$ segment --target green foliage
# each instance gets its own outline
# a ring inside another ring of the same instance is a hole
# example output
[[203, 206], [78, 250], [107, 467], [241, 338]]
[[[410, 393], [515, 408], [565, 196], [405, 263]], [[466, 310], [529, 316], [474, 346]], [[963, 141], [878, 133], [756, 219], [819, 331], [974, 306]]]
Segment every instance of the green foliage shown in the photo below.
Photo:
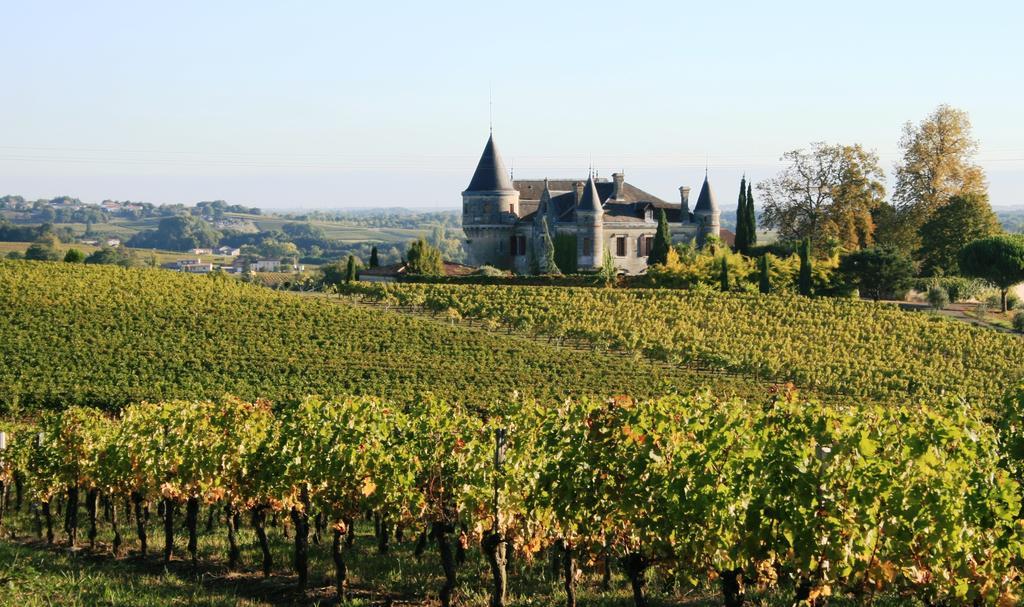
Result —
[[421, 238], [410, 244], [407, 255], [408, 265], [408, 273], [412, 275], [437, 276], [444, 276], [444, 266], [440, 251], [436, 248], [428, 243], [425, 239]]
[[927, 292], [927, 299], [930, 305], [936, 310], [941, 310], [950, 304], [950, 297], [944, 288], [938, 285], [931, 285]]
[[[1000, 392], [1024, 373], [1024, 343], [1017, 337], [924, 314], [907, 314], [895, 306], [854, 299], [825, 298], [807, 299], [784, 292], [767, 296], [750, 293], [719, 293], [716, 286], [702, 290], [622, 289], [412, 284], [359, 284], [359, 295], [404, 304], [415, 302], [430, 309], [456, 309], [461, 315], [556, 339], [584, 339], [601, 348], [636, 352], [678, 366], [724, 369], [758, 378], [792, 382], [823, 392], [884, 400], [955, 394], [975, 403]], [[720, 261], [712, 257], [712, 267], [720, 269]], [[773, 290], [779, 280], [772, 274]]]
[[51, 234], [42, 237], [27, 248], [24, 254], [24, 259], [36, 261], [57, 261], [62, 259], [58, 248], [60, 243], [59, 239]]
[[643, 362], [624, 366], [611, 354], [580, 352], [431, 321], [325, 298], [280, 293], [232, 279], [217, 280], [167, 271], [106, 266], [1, 261], [0, 268], [0, 378], [0, 411], [86, 404], [115, 409], [132, 402], [187, 398], [219, 398], [225, 391], [251, 400], [262, 396], [278, 403], [295, 401], [309, 395], [369, 394], [404, 402], [425, 391], [449, 399], [488, 404], [518, 390], [525, 396], [560, 399], [570, 395], [604, 394], [614, 389], [649, 396], [668, 382], [679, 387], [704, 382], [739, 384], [734, 380], [677, 376]]
[[571, 399], [552, 406], [521, 399], [506, 400], [484, 416], [463, 406], [427, 397], [405, 407], [371, 397], [311, 398], [272, 411], [266, 403], [181, 401], [134, 404], [114, 420], [87, 408], [72, 408], [40, 420], [45, 439], [35, 445], [31, 428], [14, 432], [10, 450], [25, 453], [16, 464], [38, 501], [71, 487], [101, 488], [115, 505], [139, 491], [143, 505], [199, 497], [208, 504], [283, 513], [286, 509], [318, 515], [339, 535], [364, 512], [413, 530], [434, 522], [465, 530], [459, 540], [467, 551], [482, 541], [486, 530], [501, 529], [521, 572], [545, 549], [560, 541], [581, 564], [635, 559], [634, 583], [650, 568], [675, 579], [683, 593], [705, 590], [729, 572], [757, 582], [761, 592], [802, 586], [813, 596], [863, 603], [866, 597], [883, 592], [949, 605], [1012, 604], [1021, 588], [1020, 554], [1024, 541], [1018, 522], [1024, 461], [1024, 385], [1009, 394], [993, 427], [980, 410], [953, 399], [922, 403], [853, 406], [805, 400], [788, 385], [773, 396], [755, 401], [716, 398], [705, 392], [638, 401], [623, 395], [612, 399]]
[[1000, 288], [1002, 297], [1002, 312], [1006, 311], [1006, 294], [1008, 289], [1014, 285], [1024, 281], [1024, 235], [1000, 235], [977, 240], [969, 244], [962, 249], [959, 256], [959, 262], [962, 272], [969, 276], [986, 280]]
[[555, 263], [564, 273], [571, 274], [578, 272], [578, 262], [577, 239], [576, 234], [556, 233], [554, 237], [555, 257]]
[[129, 247], [140, 248], [151, 248], [175, 251], [187, 251], [193, 248], [212, 248], [218, 244], [221, 234], [201, 218], [189, 215], [178, 215], [161, 219], [156, 230], [144, 230], [135, 235], [126, 243]]
[[747, 184], [745, 176], [741, 179], [736, 216], [735, 245], [735, 250], [741, 253], [746, 253], [751, 245], [748, 220], [747, 201]]
[[921, 261], [922, 272], [927, 275], [959, 274], [958, 255], [961, 249], [972, 241], [999, 234], [1001, 227], [985, 195], [968, 195], [955, 195], [944, 205], [935, 210], [919, 229], [920, 245], [917, 254]]
[[379, 263], [378, 252], [377, 246], [373, 246], [371, 249], [369, 261], [369, 267], [374, 268], [379, 267]]
[[73, 248], [69, 248], [66, 252], [64, 256], [63, 261], [67, 263], [82, 263], [85, 259], [85, 255], [80, 250]]
[[730, 288], [728, 257], [722, 255], [721, 262], [720, 287], [723, 292], [728, 292]]
[[358, 262], [354, 255], [349, 255], [346, 265], [344, 281], [348, 283], [358, 280]]
[[618, 271], [615, 265], [611, 252], [608, 248], [605, 247], [601, 265], [597, 273], [599, 279], [607, 286], [613, 285], [617, 279], [618, 275]]
[[671, 233], [666, 214], [664, 209], [659, 209], [658, 226], [647, 261], [648, 266], [667, 263], [668, 253], [671, 246]]
[[746, 212], [745, 217], [748, 242], [747, 243], [747, 251], [751, 247], [757, 245], [757, 227], [756, 210], [754, 204], [754, 199], [752, 189], [752, 181], [747, 183]]
[[800, 264], [799, 269], [798, 290], [801, 295], [808, 296], [812, 295], [812, 266], [813, 262], [811, 250], [811, 241], [809, 237], [803, 239], [798, 250]]
[[140, 261], [134, 252], [122, 247], [105, 247], [101, 249], [93, 252], [84, 259], [84, 264], [112, 265], [116, 265], [124, 267], [137, 267], [141, 265]]
[[892, 248], [872, 247], [844, 255], [840, 261], [839, 270], [848, 284], [859, 289], [861, 295], [877, 301], [881, 299], [902, 299], [911, 286], [914, 273], [913, 264], [907, 256]]
[[771, 267], [770, 254], [764, 254], [758, 259], [759, 269], [759, 291], [763, 294], [768, 294], [772, 291], [771, 284]]
[[950, 302], [959, 302], [981, 297], [986, 290], [991, 288], [990, 284], [983, 280], [969, 278], [957, 276], [943, 276], [924, 279], [915, 281], [914, 288], [919, 291], [926, 292], [933, 286], [938, 286], [947, 292]]

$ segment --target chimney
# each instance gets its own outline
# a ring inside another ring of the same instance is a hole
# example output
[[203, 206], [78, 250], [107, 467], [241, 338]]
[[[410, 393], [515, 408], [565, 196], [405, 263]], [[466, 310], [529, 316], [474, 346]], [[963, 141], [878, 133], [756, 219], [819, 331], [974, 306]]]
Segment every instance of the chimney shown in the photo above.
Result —
[[681, 208], [683, 215], [682, 219], [684, 222], [688, 220], [687, 214], [689, 213], [688, 198], [689, 200], [690, 187], [686, 186], [681, 186], [679, 189], [681, 201]]
[[575, 201], [576, 206], [579, 206], [582, 197], [584, 186], [584, 182], [578, 181], [574, 183]]
[[612, 174], [614, 185], [613, 199], [620, 201], [624, 198], [623, 190], [624, 180], [624, 172], [618, 172]]

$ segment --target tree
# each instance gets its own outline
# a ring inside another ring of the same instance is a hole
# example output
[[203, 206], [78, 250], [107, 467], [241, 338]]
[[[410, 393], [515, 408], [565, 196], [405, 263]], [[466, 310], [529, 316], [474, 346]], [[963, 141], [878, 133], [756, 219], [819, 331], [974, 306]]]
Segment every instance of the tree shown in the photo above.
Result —
[[220, 241], [221, 234], [200, 218], [189, 215], [178, 215], [161, 219], [156, 230], [145, 230], [134, 235], [128, 242], [128, 246], [138, 248], [152, 248], [179, 251], [187, 251], [193, 248], [212, 248]]
[[615, 265], [610, 249], [606, 247], [603, 254], [602, 263], [597, 274], [600, 279], [604, 282], [605, 286], [612, 286], [615, 282], [618, 275], [618, 271]]
[[736, 216], [735, 245], [736, 252], [745, 253], [749, 246], [749, 237], [747, 221], [747, 189], [745, 176], [741, 179]]
[[550, 232], [546, 217], [541, 217], [541, 243], [543, 248], [544, 266], [544, 273], [551, 275], [561, 275], [562, 273], [556, 261], [555, 245]]
[[347, 283], [358, 281], [358, 274], [357, 261], [354, 255], [349, 255], [347, 261], [344, 281]]
[[989, 281], [1000, 289], [1002, 313], [1007, 311], [1007, 291], [1013, 286], [1024, 281], [1024, 236], [1018, 235], [1003, 234], [977, 240], [965, 246], [960, 253], [959, 260], [961, 271], [967, 275]]
[[665, 210], [661, 209], [659, 213], [658, 227], [648, 257], [647, 265], [665, 264], [667, 260], [668, 252], [671, 246], [671, 234]]
[[763, 294], [768, 294], [771, 292], [770, 275], [770, 265], [769, 254], [766, 253], [760, 257], [758, 262], [759, 266], [759, 291]]
[[432, 246], [422, 237], [410, 244], [407, 255], [408, 260], [407, 269], [408, 273], [412, 275], [435, 276], [440, 276], [444, 275], [444, 266], [440, 251], [436, 248]]
[[721, 262], [721, 269], [720, 276], [721, 290], [724, 292], [728, 292], [730, 288], [728, 258], [723, 255]]
[[800, 265], [799, 269], [798, 290], [801, 295], [810, 296], [812, 293], [811, 285], [812, 273], [812, 265], [811, 242], [810, 238], [804, 238], [801, 242], [798, 250]]
[[47, 261], [56, 261], [62, 259], [58, 249], [60, 242], [54, 235], [50, 234], [42, 237], [27, 248], [24, 257], [26, 260]]
[[81, 263], [85, 260], [85, 256], [79, 249], [71, 248], [66, 251], [64, 258], [64, 262], [73, 263]]
[[105, 247], [92, 253], [84, 259], [84, 264], [96, 264], [119, 265], [125, 267], [133, 267], [139, 265], [136, 257], [130, 252], [120, 247]]
[[758, 184], [758, 189], [764, 201], [762, 219], [765, 226], [777, 228], [782, 238], [794, 240], [808, 238], [821, 242], [831, 237], [839, 239], [843, 247], [851, 250], [871, 245], [874, 228], [871, 212], [884, 198], [883, 172], [876, 154], [866, 151], [859, 145], [828, 145], [820, 142], [812, 144], [809, 150], [795, 150], [784, 154], [782, 158], [789, 165], [774, 178]]
[[959, 274], [958, 257], [960, 250], [970, 242], [1001, 233], [1002, 228], [985, 195], [981, 194], [954, 195], [948, 203], [936, 209], [920, 228], [919, 232], [921, 244], [918, 250], [918, 257], [922, 262], [922, 272], [927, 275]]
[[371, 249], [369, 261], [369, 267], [374, 268], [379, 267], [378, 248], [374, 245]]
[[861, 294], [876, 301], [882, 299], [901, 298], [910, 287], [914, 272], [913, 263], [907, 255], [895, 249], [884, 247], [872, 247], [845, 255], [840, 259], [839, 271], [850, 286], [858, 288]]
[[752, 181], [747, 183], [746, 212], [746, 220], [747, 242], [748, 248], [757, 245], [757, 223], [752, 190]]
[[896, 168], [896, 181], [893, 199], [899, 215], [903, 244], [916, 248], [919, 228], [930, 219], [935, 211], [946, 204], [953, 196], [971, 194], [982, 195], [986, 193], [985, 175], [981, 168], [971, 162], [979, 147], [971, 132], [970, 118], [966, 112], [942, 104], [929, 116], [917, 125], [906, 123], [900, 145], [903, 156]]

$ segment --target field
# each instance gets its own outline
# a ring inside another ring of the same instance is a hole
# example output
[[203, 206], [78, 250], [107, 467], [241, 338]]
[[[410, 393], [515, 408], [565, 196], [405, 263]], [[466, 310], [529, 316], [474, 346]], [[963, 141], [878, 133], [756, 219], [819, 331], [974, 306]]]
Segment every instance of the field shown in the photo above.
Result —
[[724, 394], [766, 390], [726, 376], [683, 373], [635, 357], [560, 348], [513, 336], [354, 306], [348, 303], [273, 292], [229, 278], [199, 277], [157, 270], [87, 266], [58, 263], [0, 262], [0, 305], [8, 312], [0, 322], [0, 404], [7, 408], [60, 407], [76, 403], [112, 408], [143, 399], [218, 397], [226, 391], [241, 397], [293, 401], [311, 393], [329, 396], [355, 392], [408, 401], [423, 392], [483, 404], [505, 398], [515, 390], [541, 399], [626, 392], [645, 398], [670, 388], [687, 389], [707, 385]]
[[[151, 249], [140, 249], [128, 248], [128, 250], [133, 251], [138, 255], [142, 263], [148, 263], [155, 260], [157, 265], [185, 259], [199, 257], [205, 261], [220, 265], [230, 265], [234, 257], [219, 255], [208, 255], [196, 256], [186, 252], [167, 251]], [[0, 258], [10, 252], [24, 253], [32, 243], [24, 242], [0, 242]], [[76, 243], [62, 243], [57, 247], [61, 252], [65, 252], [69, 249], [77, 249], [87, 255], [101, 249], [101, 247]]]
[[[1014, 604], [1020, 597], [1024, 530], [1016, 522], [1022, 496], [1018, 463], [1006, 458], [1005, 445], [1021, 444], [1022, 391], [1002, 395], [1022, 380], [1020, 338], [882, 305], [852, 301], [674, 291], [409, 285], [354, 285], [342, 296], [282, 293], [223, 277], [76, 264], [0, 261], [0, 397], [9, 446], [0, 465], [8, 500], [0, 574], [17, 604], [163, 605], [172, 598], [195, 605], [333, 604], [339, 592], [358, 604], [488, 603], [498, 547], [505, 545], [510, 605], [567, 605], [574, 594], [587, 604], [741, 605], [817, 604]], [[93, 519], [98, 529], [96, 549], [84, 548]], [[148, 555], [135, 527], [143, 519]], [[203, 530], [211, 511], [215, 529]]]
[[349, 291], [381, 303], [418, 306], [429, 310], [453, 310], [463, 317], [481, 319], [517, 330], [562, 339], [581, 339], [605, 348], [624, 349], [676, 365], [729, 370], [766, 381], [789, 382], [821, 392], [848, 397], [879, 399], [955, 395], [978, 402], [987, 402], [1024, 375], [1024, 342], [1018, 336], [975, 327], [933, 314], [904, 312], [894, 306], [850, 299], [812, 299], [791, 295], [753, 295], [668, 290], [459, 286], [412, 284], [357, 283]]

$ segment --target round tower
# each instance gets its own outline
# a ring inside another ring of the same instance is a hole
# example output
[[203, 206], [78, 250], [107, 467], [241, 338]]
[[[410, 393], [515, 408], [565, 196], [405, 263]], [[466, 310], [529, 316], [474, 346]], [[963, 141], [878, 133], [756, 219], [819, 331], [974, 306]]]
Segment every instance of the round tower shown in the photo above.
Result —
[[586, 270], [595, 270], [601, 267], [604, 255], [603, 244], [604, 237], [603, 230], [603, 209], [592, 174], [584, 186], [576, 209], [578, 268]]
[[497, 149], [492, 134], [488, 139], [470, 183], [466, 190], [462, 192], [463, 204], [463, 229], [467, 237], [467, 245], [473, 263], [492, 265], [503, 268], [511, 268], [513, 256], [517, 254], [516, 245], [511, 239], [513, 226], [519, 215], [519, 192], [515, 190]]
[[720, 212], [706, 175], [699, 194], [698, 199], [693, 211], [694, 222], [697, 226], [696, 240], [698, 246], [703, 246], [708, 236], [720, 237]]

